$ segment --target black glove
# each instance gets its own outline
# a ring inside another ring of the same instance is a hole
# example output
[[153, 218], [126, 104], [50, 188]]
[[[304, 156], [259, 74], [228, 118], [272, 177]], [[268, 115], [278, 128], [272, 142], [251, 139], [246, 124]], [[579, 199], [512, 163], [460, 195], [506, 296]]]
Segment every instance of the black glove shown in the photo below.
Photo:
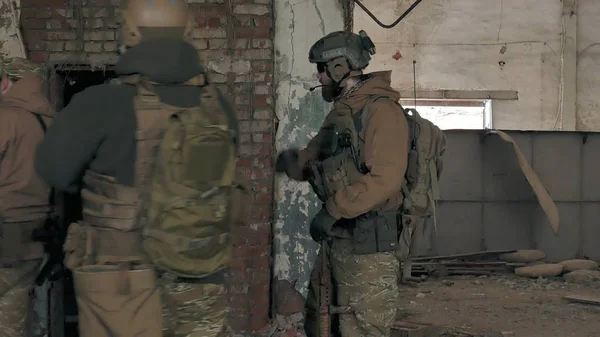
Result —
[[332, 217], [324, 206], [316, 215], [313, 219], [310, 225], [310, 234], [313, 240], [318, 243], [325, 239], [328, 239], [332, 234], [332, 229], [337, 220], [333, 216]]
[[275, 168], [276, 172], [280, 173], [289, 171], [292, 166], [297, 165], [298, 157], [298, 149], [289, 149], [281, 152], [278, 156], [276, 162]]

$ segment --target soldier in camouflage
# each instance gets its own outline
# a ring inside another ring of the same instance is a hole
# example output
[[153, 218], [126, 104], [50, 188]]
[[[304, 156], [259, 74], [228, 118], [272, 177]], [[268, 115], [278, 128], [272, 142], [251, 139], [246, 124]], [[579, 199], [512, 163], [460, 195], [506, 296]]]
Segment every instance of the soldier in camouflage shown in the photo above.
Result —
[[[407, 166], [409, 143], [409, 128], [403, 110], [397, 103], [400, 94], [391, 87], [391, 71], [363, 73], [376, 49], [363, 30], [358, 34], [346, 32], [334, 32], [318, 40], [310, 49], [309, 61], [316, 64], [324, 100], [333, 102], [333, 109], [327, 116], [319, 132], [303, 150], [291, 149], [279, 153], [275, 170], [286, 173], [292, 179], [309, 182], [323, 203], [323, 207], [310, 223], [310, 234], [315, 241], [322, 243], [322, 248], [311, 278], [306, 306], [305, 330], [309, 337], [329, 334], [319, 328], [319, 273], [323, 256], [330, 255], [331, 274], [336, 294], [334, 300], [338, 307], [345, 308], [339, 315], [339, 327], [342, 337], [388, 336], [397, 311], [399, 262], [394, 254], [398, 241], [400, 222], [399, 208], [403, 201], [402, 187]], [[330, 250], [330, 254], [323, 254], [323, 250]]]
[[55, 113], [45, 94], [44, 67], [23, 58], [11, 58], [1, 60], [0, 67], [1, 82], [0, 87], [1, 100], [0, 107], [0, 287], [0, 337], [26, 337], [26, 318], [31, 299], [29, 295], [41, 264], [44, 253], [42, 243], [31, 241], [33, 229], [42, 228], [51, 211], [50, 198], [50, 187], [34, 172], [33, 161], [36, 147], [43, 139], [45, 125], [50, 123]]
[[205, 277], [187, 278], [157, 266], [149, 256], [143, 231], [146, 216], [139, 210], [149, 204], [147, 197], [158, 147], [167, 122], [161, 103], [180, 110], [200, 106], [206, 72], [193, 45], [186, 41], [191, 32], [192, 12], [184, 0], [127, 0], [121, 12], [120, 58], [115, 68], [119, 80], [91, 87], [76, 95], [59, 115], [37, 152], [36, 168], [45, 180], [60, 191], [81, 192], [83, 201], [83, 221], [71, 224], [65, 247], [65, 265], [73, 271], [79, 312], [80, 337], [138, 336], [151, 337], [173, 336], [182, 337], [210, 337], [227, 335], [228, 298], [225, 288], [225, 269]]

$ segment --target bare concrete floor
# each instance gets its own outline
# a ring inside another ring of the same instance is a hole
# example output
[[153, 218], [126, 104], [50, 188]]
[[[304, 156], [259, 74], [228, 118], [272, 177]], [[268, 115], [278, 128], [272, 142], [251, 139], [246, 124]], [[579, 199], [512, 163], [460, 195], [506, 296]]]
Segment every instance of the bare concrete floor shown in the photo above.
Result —
[[433, 324], [439, 326], [451, 327], [469, 333], [496, 332], [495, 336], [533, 337], [600, 337], [600, 306], [571, 303], [562, 298], [568, 295], [600, 296], [600, 284], [579, 285], [566, 283], [562, 278], [550, 279], [529, 279], [508, 275], [485, 277], [450, 277], [439, 280], [426, 281], [413, 288], [404, 286], [400, 290], [402, 303], [398, 315], [398, 320]]

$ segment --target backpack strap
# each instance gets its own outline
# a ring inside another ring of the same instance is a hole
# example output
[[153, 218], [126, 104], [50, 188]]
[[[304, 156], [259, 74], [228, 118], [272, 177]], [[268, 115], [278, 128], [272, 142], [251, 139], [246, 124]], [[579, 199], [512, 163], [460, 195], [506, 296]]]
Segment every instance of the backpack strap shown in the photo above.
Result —
[[[388, 99], [395, 103], [406, 115], [407, 110], [398, 102], [387, 96], [376, 95], [369, 99], [357, 115], [355, 120], [355, 124], [357, 128], [357, 132], [360, 132], [363, 128], [366, 132], [368, 122], [369, 110], [371, 105], [376, 101], [380, 99]], [[416, 135], [415, 131], [416, 121], [416, 117], [414, 122], [413, 120], [413, 128], [411, 128], [410, 143], [411, 147], [415, 149], [416, 143]], [[409, 109], [415, 116], [419, 116], [415, 109]]]
[[[239, 138], [239, 125], [234, 107], [223, 95], [218, 88], [208, 83], [204, 74], [193, 77], [180, 85], [193, 86], [201, 87], [201, 98], [204, 102], [213, 100], [216, 98], [219, 104], [222, 106], [227, 118], [229, 126], [230, 134], [235, 144], [236, 152], [239, 152], [240, 141]], [[138, 74], [134, 75], [124, 76], [119, 77], [120, 82], [135, 85], [138, 89], [138, 95], [144, 103], [152, 105], [157, 104], [161, 104], [160, 100], [155, 91], [155, 85], [161, 84], [145, 78]]]
[[[406, 114], [406, 109], [403, 108], [401, 104], [387, 96], [377, 95], [372, 97], [368, 100], [360, 111], [355, 116], [354, 120], [357, 134], [364, 129], [366, 133], [368, 125], [369, 109], [373, 103], [380, 99], [387, 99], [393, 102]], [[414, 131], [415, 127], [410, 128], [411, 135], [410, 136], [410, 148], [415, 149], [416, 147], [416, 136]], [[416, 122], [413, 123], [416, 125]]]
[[[45, 136], [45, 134], [47, 130], [47, 125], [40, 114], [32, 112], [31, 112], [38, 122], [39, 123], [43, 133]], [[51, 186], [50, 185], [49, 198], [49, 204], [51, 207], [51, 215], [54, 211], [55, 195], [55, 189]]]
[[355, 120], [354, 120], [356, 128], [357, 133], [360, 133], [364, 128], [365, 132], [366, 132], [368, 121], [369, 110], [371, 105], [372, 104], [376, 101], [383, 98], [390, 98], [386, 96], [382, 96], [378, 95], [380, 96], [374, 96], [367, 101], [363, 107], [355, 117]]

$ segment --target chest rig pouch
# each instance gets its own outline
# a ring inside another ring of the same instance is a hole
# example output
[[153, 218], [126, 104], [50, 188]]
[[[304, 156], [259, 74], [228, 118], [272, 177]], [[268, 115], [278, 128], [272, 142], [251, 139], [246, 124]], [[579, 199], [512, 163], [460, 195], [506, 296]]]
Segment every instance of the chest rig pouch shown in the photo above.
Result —
[[336, 192], [355, 183], [362, 174], [357, 168], [358, 158], [358, 137], [351, 117], [343, 115], [337, 115], [329, 118], [328, 122], [321, 128], [321, 146], [316, 160], [309, 164], [309, 167], [311, 172], [309, 181], [320, 200], [325, 202], [329, 198], [334, 196]]

